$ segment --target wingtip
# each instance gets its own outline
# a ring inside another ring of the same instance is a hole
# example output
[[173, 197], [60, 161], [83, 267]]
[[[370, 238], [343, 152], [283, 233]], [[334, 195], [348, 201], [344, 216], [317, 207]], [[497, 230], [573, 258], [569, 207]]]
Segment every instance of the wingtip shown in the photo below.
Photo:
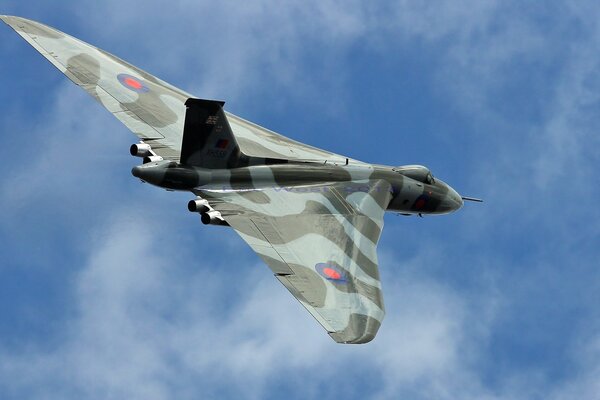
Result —
[[[335, 332], [328, 332], [329, 336], [336, 342], [342, 344], [363, 344], [372, 341], [375, 337], [381, 325], [381, 321], [370, 316], [359, 314], [351, 314], [348, 326], [343, 330]], [[383, 315], [379, 318], [383, 319]]]
[[12, 19], [18, 18], [17, 17], [9, 15], [0, 15], [0, 19], [8, 25], [10, 25], [9, 21]]
[[10, 20], [24, 20], [28, 21], [28, 19], [23, 17], [12, 15], [0, 15], [0, 19], [1, 19], [6, 22]]
[[375, 333], [365, 334], [366, 335], [353, 336], [341, 335], [335, 332], [329, 332], [329, 336], [337, 343], [342, 344], [364, 344], [372, 341], [375, 337]]

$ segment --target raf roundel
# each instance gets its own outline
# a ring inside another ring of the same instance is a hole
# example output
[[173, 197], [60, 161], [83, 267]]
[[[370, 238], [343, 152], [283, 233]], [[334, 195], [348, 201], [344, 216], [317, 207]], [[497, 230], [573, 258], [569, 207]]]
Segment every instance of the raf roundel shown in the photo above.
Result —
[[117, 77], [120, 83], [125, 87], [138, 93], [145, 93], [150, 90], [141, 80], [131, 75], [127, 74], [119, 74]]
[[347, 277], [345, 271], [333, 264], [329, 263], [319, 263], [315, 265], [315, 270], [322, 276], [327, 280], [333, 283], [342, 284], [347, 284]]
[[422, 210], [427, 204], [429, 200], [429, 196], [422, 194], [416, 200], [413, 205], [413, 208], [417, 210]]

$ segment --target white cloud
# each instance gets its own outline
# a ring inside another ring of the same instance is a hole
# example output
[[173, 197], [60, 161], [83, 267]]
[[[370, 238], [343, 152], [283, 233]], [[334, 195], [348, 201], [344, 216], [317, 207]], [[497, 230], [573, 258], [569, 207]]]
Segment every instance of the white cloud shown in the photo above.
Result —
[[581, 373], [571, 381], [557, 388], [552, 394], [550, 398], [558, 400], [578, 398], [583, 399], [597, 399], [600, 392], [600, 381], [598, 377], [600, 374], [600, 365], [598, 361], [600, 354], [600, 335], [599, 330], [595, 327], [593, 336], [575, 346], [573, 353], [573, 362], [579, 369]]
[[67, 189], [70, 193], [88, 190], [93, 193], [98, 191], [94, 187], [104, 184], [113, 179], [112, 172], [129, 160], [126, 143], [133, 142], [135, 137], [105, 112], [82, 90], [65, 79], [54, 94], [53, 102], [42, 109], [36, 119], [29, 120], [11, 121], [15, 132], [27, 131], [18, 141], [11, 156], [20, 159], [21, 162], [8, 165], [8, 172], [3, 178], [2, 200], [12, 206], [24, 202], [29, 205], [35, 198], [44, 198], [61, 196], [64, 201]]
[[[102, 228], [94, 229], [93, 240], [89, 245], [85, 263], [69, 290], [74, 290], [75, 315], [66, 322], [64, 337], [56, 349], [46, 352], [34, 347], [24, 352], [2, 351], [2, 378], [0, 385], [20, 393], [30, 393], [30, 387], [53, 398], [74, 395], [89, 398], [147, 398], [196, 397], [196, 391], [209, 384], [214, 392], [229, 392], [251, 398], [263, 398], [280, 374], [293, 376], [296, 369], [302, 378], [314, 370], [322, 371], [308, 384], [304, 381], [290, 383], [306, 393], [329, 379], [339, 379], [338, 371], [346, 365], [354, 365], [353, 375], [364, 368], [375, 370], [385, 384], [383, 395], [394, 391], [400, 385], [447, 373], [461, 366], [458, 355], [465, 331], [466, 309], [457, 295], [433, 283], [416, 280], [388, 284], [388, 304], [392, 304], [393, 314], [389, 315], [376, 342], [366, 346], [337, 346], [275, 279], [262, 264], [232, 254], [212, 266], [204, 261], [192, 262], [196, 255], [214, 249], [215, 243], [203, 243], [200, 249], [177, 249], [181, 233], [166, 239], [163, 233], [176, 228], [167, 220], [159, 220], [160, 230], [152, 229], [153, 224], [132, 218], [129, 209], [117, 209]], [[180, 392], [178, 388], [191, 384], [189, 391]]]
[[596, 178], [600, 157], [596, 149], [600, 148], [600, 139], [595, 128], [599, 121], [597, 110], [600, 105], [600, 75], [599, 70], [600, 64], [593, 49], [600, 43], [600, 29], [589, 32], [588, 40], [570, 47], [564, 72], [558, 84], [555, 99], [549, 111], [549, 116], [537, 145], [541, 150], [537, 155], [534, 166], [536, 186], [546, 189], [550, 184], [556, 184], [558, 179], [569, 179], [571, 189], [578, 190], [580, 196], [585, 194], [590, 181]]
[[[471, 1], [465, 6], [446, 1], [422, 3], [376, 3], [328, 1], [295, 1], [278, 4], [261, 0], [250, 2], [172, 2], [167, 5], [143, 1], [97, 3], [74, 11], [81, 21], [85, 21], [81, 28], [110, 44], [108, 49], [147, 68], [164, 79], [176, 82], [198, 96], [223, 98], [248, 108], [256, 104], [256, 97], [272, 107], [283, 107], [290, 99], [301, 100], [308, 99], [307, 111], [314, 107], [325, 113], [338, 109], [352, 99], [346, 88], [350, 79], [344, 66], [353, 60], [353, 49], [369, 48], [377, 54], [395, 53], [400, 46], [419, 41], [438, 43], [458, 39], [459, 43], [469, 42], [487, 27], [494, 18], [498, 3]], [[105, 29], [105, 20], [111, 20], [111, 30]], [[160, 7], [162, 12], [156, 13], [156, 7]]]

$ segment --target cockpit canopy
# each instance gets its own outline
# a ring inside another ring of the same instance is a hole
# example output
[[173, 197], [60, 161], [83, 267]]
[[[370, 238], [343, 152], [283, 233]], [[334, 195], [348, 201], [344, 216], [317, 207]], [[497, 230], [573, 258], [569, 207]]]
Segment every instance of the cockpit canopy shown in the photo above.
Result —
[[410, 178], [426, 184], [431, 184], [435, 183], [435, 180], [429, 169], [427, 167], [419, 165], [407, 165], [405, 166], [401, 166], [394, 168], [394, 172], [395, 171], [401, 174]]

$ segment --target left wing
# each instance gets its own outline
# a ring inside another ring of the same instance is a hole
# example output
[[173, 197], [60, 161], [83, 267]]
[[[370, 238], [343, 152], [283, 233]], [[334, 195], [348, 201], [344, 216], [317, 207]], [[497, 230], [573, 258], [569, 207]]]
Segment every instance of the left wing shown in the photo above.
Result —
[[384, 307], [379, 276], [376, 248], [383, 226], [383, 215], [391, 196], [389, 183], [379, 180], [358, 181], [308, 186], [301, 186], [243, 191], [210, 190], [199, 188], [195, 193], [205, 198], [269, 266], [279, 281], [288, 289], [328, 332], [337, 343], [364, 343], [373, 339], [384, 317]]
[[[0, 15], [0, 18], [71, 80], [91, 95], [138, 137], [151, 145], [154, 152], [166, 159], [179, 161], [186, 108], [185, 101], [193, 96], [132, 65], [109, 53], [46, 25], [20, 17]], [[250, 157], [345, 163], [346, 157], [298, 142], [257, 125], [229, 113], [225, 113], [241, 152]]]
[[164, 158], [178, 161], [181, 146], [185, 109], [184, 102], [191, 96], [146, 72], [104, 51], [46, 25], [20, 17], [0, 16], [2, 20], [12, 28], [66, 76], [92, 96], [136, 135], [151, 145], [153, 151]]

